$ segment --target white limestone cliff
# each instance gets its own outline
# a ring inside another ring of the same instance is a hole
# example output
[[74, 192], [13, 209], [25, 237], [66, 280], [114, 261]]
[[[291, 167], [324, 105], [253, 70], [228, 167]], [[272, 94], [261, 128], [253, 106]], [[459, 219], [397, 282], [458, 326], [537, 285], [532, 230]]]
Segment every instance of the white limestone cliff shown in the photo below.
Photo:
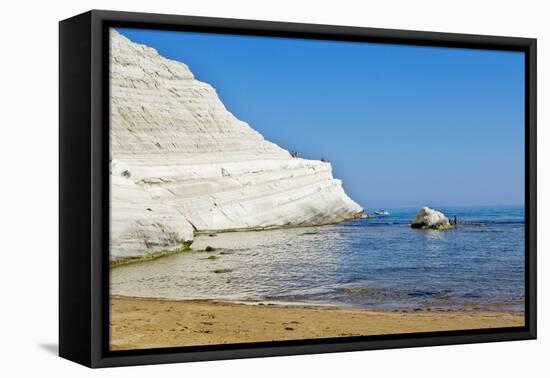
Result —
[[225, 108], [212, 85], [196, 80], [186, 64], [164, 58], [151, 48], [132, 42], [114, 30], [110, 32], [110, 126], [111, 154], [111, 260], [176, 249], [193, 239], [194, 232], [318, 225], [333, 223], [357, 217], [363, 209], [346, 195], [339, 180], [333, 178], [331, 163], [292, 157], [287, 151], [266, 140], [246, 123], [239, 120]]

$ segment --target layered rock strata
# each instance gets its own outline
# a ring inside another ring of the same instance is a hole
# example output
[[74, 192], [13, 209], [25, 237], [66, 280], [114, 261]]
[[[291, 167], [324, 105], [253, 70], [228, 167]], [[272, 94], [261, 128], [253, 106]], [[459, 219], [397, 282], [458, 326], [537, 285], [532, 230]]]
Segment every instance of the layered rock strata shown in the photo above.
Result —
[[212, 86], [196, 79], [185, 64], [162, 57], [152, 48], [134, 43], [116, 31], [111, 29], [110, 42], [110, 127], [111, 157], [111, 235], [110, 246], [111, 260], [177, 249], [186, 246], [197, 232], [252, 229], [329, 224], [356, 217], [363, 209], [345, 194], [340, 180], [333, 178], [330, 163], [291, 157], [289, 152], [266, 140], [246, 123], [238, 119], [225, 108]]

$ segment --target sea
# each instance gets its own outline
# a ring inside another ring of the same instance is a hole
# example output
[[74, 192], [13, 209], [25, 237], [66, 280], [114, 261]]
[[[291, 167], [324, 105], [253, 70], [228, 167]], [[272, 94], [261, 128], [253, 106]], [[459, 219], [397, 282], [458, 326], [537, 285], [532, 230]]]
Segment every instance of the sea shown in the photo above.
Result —
[[489, 207], [445, 207], [437, 208], [451, 218], [457, 217], [459, 224], [447, 231], [412, 229], [409, 225], [419, 208], [388, 209], [391, 215], [368, 219], [357, 219], [332, 225], [259, 231], [216, 233], [197, 236], [191, 250], [150, 261], [110, 269], [110, 294], [139, 297], [177, 299], [205, 299], [249, 303], [277, 303], [348, 307], [387, 311], [500, 311], [523, 312], [525, 304], [525, 219], [523, 206], [493, 206]]

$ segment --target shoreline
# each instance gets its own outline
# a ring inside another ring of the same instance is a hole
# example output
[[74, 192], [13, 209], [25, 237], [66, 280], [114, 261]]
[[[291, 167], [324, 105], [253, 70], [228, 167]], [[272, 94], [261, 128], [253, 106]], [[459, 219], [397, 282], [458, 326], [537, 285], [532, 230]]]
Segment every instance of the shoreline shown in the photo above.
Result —
[[110, 257], [109, 266], [110, 269], [132, 264], [146, 262], [169, 256], [183, 252], [192, 251], [201, 251], [196, 250], [191, 247], [195, 241], [195, 237], [208, 237], [234, 233], [249, 232], [259, 232], [274, 231], [288, 229], [313, 228], [334, 225], [359, 219], [371, 219], [362, 217], [363, 213], [362, 211], [358, 217], [356, 214], [352, 217], [333, 222], [274, 226], [258, 227], [252, 227], [216, 230], [209, 230], [193, 231], [193, 239], [180, 244], [180, 246], [172, 249], [162, 249], [157, 251], [147, 252], [137, 255]]
[[355, 336], [363, 336], [420, 332], [478, 329], [509, 327], [519, 327], [524, 325], [524, 313], [487, 311], [455, 311], [433, 312], [428, 311], [398, 312], [390, 312], [324, 305], [312, 305], [300, 303], [276, 303], [263, 302], [253, 303], [210, 300], [176, 300], [115, 296], [110, 296], [110, 350], [121, 350], [198, 345], [226, 344]]

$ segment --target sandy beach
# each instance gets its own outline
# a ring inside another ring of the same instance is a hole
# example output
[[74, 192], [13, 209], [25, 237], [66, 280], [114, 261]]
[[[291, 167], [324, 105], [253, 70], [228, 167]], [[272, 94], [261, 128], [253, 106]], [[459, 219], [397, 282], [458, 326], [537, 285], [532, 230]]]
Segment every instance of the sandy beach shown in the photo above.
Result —
[[111, 333], [110, 340], [111, 350], [119, 350], [198, 345], [239, 343], [369, 335], [507, 327], [524, 326], [524, 313], [498, 312], [379, 312], [363, 310], [310, 306], [262, 304], [251, 305], [199, 300], [172, 301], [168, 300], [133, 298], [112, 296], [110, 300], [111, 306], [110, 327]]

